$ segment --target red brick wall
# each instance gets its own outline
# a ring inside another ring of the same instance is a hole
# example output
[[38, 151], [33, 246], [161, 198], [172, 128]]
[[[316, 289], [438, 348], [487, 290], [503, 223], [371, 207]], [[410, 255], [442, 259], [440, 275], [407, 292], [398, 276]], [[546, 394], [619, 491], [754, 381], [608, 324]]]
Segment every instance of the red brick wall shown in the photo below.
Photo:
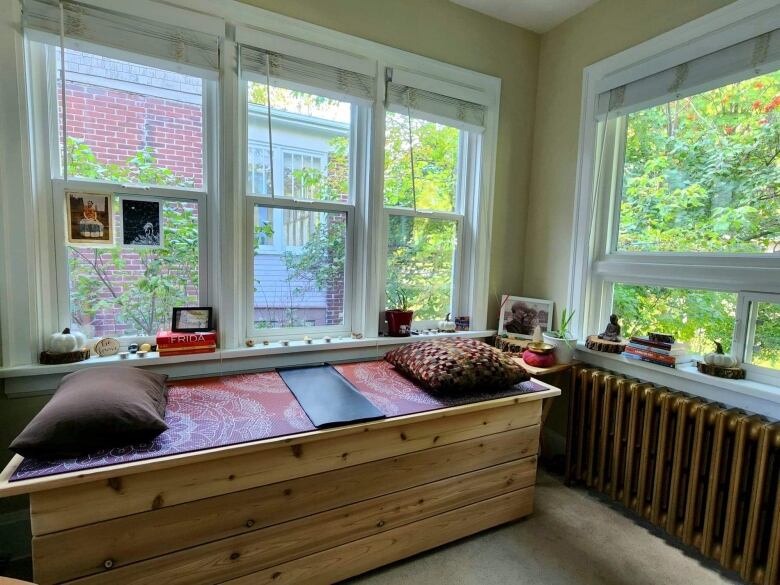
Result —
[[171, 169], [179, 178], [196, 187], [203, 187], [202, 139], [202, 112], [199, 106], [182, 102], [111, 89], [103, 87], [66, 80], [66, 99], [69, 137], [85, 140], [101, 163], [112, 163], [125, 166], [128, 159], [144, 148], [151, 148], [159, 166]]

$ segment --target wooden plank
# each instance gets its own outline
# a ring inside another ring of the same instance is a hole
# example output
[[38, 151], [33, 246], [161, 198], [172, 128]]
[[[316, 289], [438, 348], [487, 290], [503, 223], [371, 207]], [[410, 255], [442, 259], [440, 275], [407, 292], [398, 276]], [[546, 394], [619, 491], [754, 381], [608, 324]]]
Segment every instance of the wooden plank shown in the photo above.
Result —
[[273, 438], [138, 461], [17, 481], [10, 481], [11, 476], [22, 460], [19, 456], [15, 457], [0, 474], [0, 497], [32, 493], [126, 475], [151, 472], [169, 468], [216, 460], [273, 449], [283, 446], [301, 445], [327, 438], [334, 438], [387, 428], [398, 427], [417, 422], [450, 417], [512, 405], [538, 401], [560, 395], [560, 389], [532, 378], [533, 383], [544, 389], [537, 392], [501, 398], [396, 417], [392, 417], [376, 421]]
[[487, 529], [526, 516], [533, 511], [533, 486], [436, 516], [392, 530], [381, 533], [225, 582], [224, 585], [300, 585], [333, 583]]
[[527, 427], [338, 470], [120, 518], [33, 538], [33, 559], [38, 580], [43, 583], [68, 580], [102, 571], [106, 560], [111, 559], [114, 568], [141, 560], [251, 531], [397, 491], [523, 458], [530, 473], [535, 469], [535, 457], [528, 457], [537, 453], [539, 426]]
[[[508, 493], [516, 493], [517, 488], [532, 486], [535, 478], [535, 460], [518, 460], [335, 509], [238, 536], [187, 549], [73, 581], [80, 585], [160, 585], [209, 585], [240, 576], [405, 525], [461, 507]], [[36, 580], [43, 585], [50, 583], [36, 576]]]
[[276, 449], [160, 470], [154, 473], [140, 473], [30, 494], [32, 533], [37, 536], [122, 516], [159, 509], [165, 507], [373, 461], [505, 431], [535, 425], [540, 422], [541, 400], [521, 402], [497, 408], [391, 427], [374, 427], [367, 424], [359, 434], [324, 438], [315, 442], [280, 447]]

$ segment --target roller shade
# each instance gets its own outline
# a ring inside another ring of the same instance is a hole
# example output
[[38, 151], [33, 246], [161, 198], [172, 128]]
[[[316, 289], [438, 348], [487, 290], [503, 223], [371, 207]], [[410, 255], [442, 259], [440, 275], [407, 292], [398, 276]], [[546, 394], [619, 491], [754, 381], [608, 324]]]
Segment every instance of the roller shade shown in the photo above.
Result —
[[337, 99], [350, 101], [373, 102], [376, 94], [376, 86], [375, 77], [364, 73], [341, 68], [336, 66], [312, 61], [298, 57], [241, 45], [240, 50], [241, 77], [262, 83], [266, 83], [266, 75], [272, 85], [295, 90], [298, 89]]
[[486, 106], [456, 98], [390, 81], [387, 82], [386, 105], [388, 110], [406, 115], [408, 113], [416, 117], [472, 131], [484, 130]]
[[601, 93], [598, 97], [597, 118], [603, 120], [607, 114], [621, 116], [700, 93], [777, 70], [780, 66], [780, 30], [775, 30], [731, 46]]
[[[110, 48], [122, 52], [108, 55], [131, 61], [133, 54], [180, 65], [177, 70], [214, 78], [218, 77], [220, 52], [220, 38], [224, 33], [224, 22], [219, 19], [198, 15], [198, 30], [146, 19], [72, 0], [63, 0], [65, 44], [79, 48], [78, 42]], [[23, 25], [26, 32], [43, 36], [43, 40], [59, 44], [60, 28], [60, 12], [59, 3], [53, 0], [23, 0]], [[143, 13], [142, 6], [128, 3], [136, 13]], [[175, 17], [176, 9], [165, 5], [164, 9]], [[114, 6], [116, 2], [105, 2], [109, 6]]]

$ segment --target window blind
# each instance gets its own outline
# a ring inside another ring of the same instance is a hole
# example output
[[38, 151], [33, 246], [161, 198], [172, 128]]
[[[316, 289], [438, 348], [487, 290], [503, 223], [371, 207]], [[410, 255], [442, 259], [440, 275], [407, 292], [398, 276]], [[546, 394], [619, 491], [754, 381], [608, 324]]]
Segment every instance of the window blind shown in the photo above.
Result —
[[[199, 17], [200, 22], [207, 24], [198, 31], [163, 22], [149, 20], [71, 0], [63, 0], [64, 34], [68, 44], [83, 42], [122, 51], [109, 56], [131, 61], [134, 54], [179, 64], [184, 72], [192, 72], [206, 77], [217, 78], [219, 70], [219, 57], [220, 37], [224, 32], [224, 22], [217, 18]], [[60, 8], [57, 0], [23, 0], [23, 25], [26, 31], [43, 35], [45, 41], [59, 44], [60, 28]]]
[[394, 82], [388, 80], [386, 95], [386, 106], [388, 110], [405, 115], [408, 113], [412, 116], [472, 131], [484, 130], [486, 106]]
[[376, 96], [375, 77], [368, 74], [340, 68], [335, 66], [316, 62], [293, 56], [242, 45], [240, 51], [241, 77], [265, 84], [267, 79], [273, 85], [290, 89], [307, 91], [326, 97], [344, 100], [372, 102]]
[[679, 99], [780, 69], [780, 30], [775, 30], [739, 43], [601, 93], [598, 97], [597, 118], [603, 120], [608, 115], [621, 116]]

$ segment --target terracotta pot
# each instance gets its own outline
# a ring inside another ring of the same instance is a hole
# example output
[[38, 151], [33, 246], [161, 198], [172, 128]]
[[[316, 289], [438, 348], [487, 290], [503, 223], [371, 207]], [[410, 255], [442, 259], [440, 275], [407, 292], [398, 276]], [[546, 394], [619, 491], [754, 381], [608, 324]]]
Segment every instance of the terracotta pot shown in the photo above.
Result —
[[413, 311], [393, 309], [394, 310], [386, 310], [386, 319], [388, 323], [388, 335], [394, 337], [403, 337], [411, 335], [411, 326], [414, 312]]

